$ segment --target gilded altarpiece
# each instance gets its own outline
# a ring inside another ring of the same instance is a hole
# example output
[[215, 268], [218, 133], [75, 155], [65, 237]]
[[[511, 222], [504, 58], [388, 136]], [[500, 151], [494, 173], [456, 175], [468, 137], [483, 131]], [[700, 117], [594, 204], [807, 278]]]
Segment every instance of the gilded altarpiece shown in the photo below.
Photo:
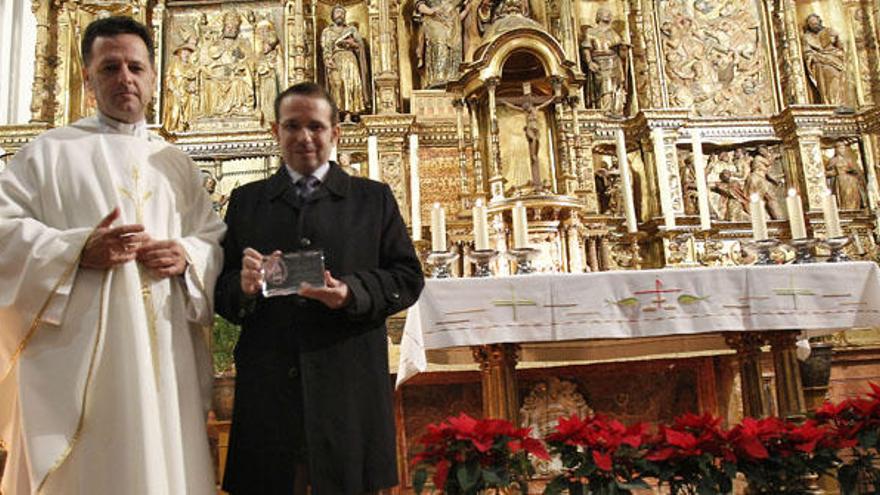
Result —
[[[31, 124], [0, 127], [0, 147], [13, 152], [47, 128], [65, 125], [94, 111], [94, 100], [83, 86], [78, 40], [90, 19], [113, 14], [131, 15], [149, 25], [156, 45], [157, 93], [147, 118], [151, 128], [192, 155], [221, 214], [234, 187], [271, 175], [280, 164], [270, 132], [274, 96], [294, 82], [317, 81], [341, 101], [341, 136], [336, 158], [351, 173], [388, 182], [409, 225], [416, 224], [419, 252], [428, 253], [430, 212], [436, 202], [446, 209], [450, 250], [465, 254], [474, 249], [472, 208], [479, 200], [488, 209], [490, 248], [505, 252], [514, 247], [513, 210], [521, 202], [528, 214], [527, 241], [536, 251], [535, 268], [548, 273], [751, 264], [749, 196], [759, 194], [764, 200], [771, 236], [786, 242], [791, 239], [785, 197], [792, 188], [802, 199], [809, 237], [827, 238], [821, 207], [827, 189], [838, 195], [843, 230], [852, 240], [846, 251], [852, 259], [878, 259], [880, 124], [880, 4], [870, 0], [346, 0], [339, 2], [319, 0], [61, 0], [31, 3], [37, 24]], [[398, 399], [401, 459], [410, 458], [413, 439], [429, 421], [460, 411], [479, 412], [477, 380], [436, 370], [417, 386], [405, 386]], [[706, 358], [668, 384], [654, 361], [628, 365], [650, 376], [666, 400], [736, 417], [739, 382], [728, 357]], [[677, 412], [647, 401], [651, 391], [624, 384], [612, 372], [584, 378], [582, 362], [566, 372], [589, 407], [628, 419], [661, 419]], [[519, 388], [518, 408], [553, 371], [531, 371]], [[458, 277], [474, 273], [474, 265], [463, 255], [451, 267]], [[496, 274], [510, 274], [516, 264], [501, 255], [492, 266]], [[871, 335], [842, 345], [874, 345], [877, 340]], [[772, 259], [790, 261], [793, 251], [780, 248]], [[531, 365], [550, 370], [535, 351]], [[705, 180], [705, 213], [701, 211], [701, 180]], [[449, 399], [439, 407], [432, 393]]]

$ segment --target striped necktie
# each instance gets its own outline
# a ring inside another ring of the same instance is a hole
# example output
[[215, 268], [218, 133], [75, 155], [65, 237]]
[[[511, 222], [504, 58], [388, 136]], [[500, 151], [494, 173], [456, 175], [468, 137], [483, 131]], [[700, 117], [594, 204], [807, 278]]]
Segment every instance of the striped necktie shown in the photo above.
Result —
[[312, 175], [302, 177], [295, 183], [297, 194], [302, 200], [306, 199], [320, 186], [320, 180]]

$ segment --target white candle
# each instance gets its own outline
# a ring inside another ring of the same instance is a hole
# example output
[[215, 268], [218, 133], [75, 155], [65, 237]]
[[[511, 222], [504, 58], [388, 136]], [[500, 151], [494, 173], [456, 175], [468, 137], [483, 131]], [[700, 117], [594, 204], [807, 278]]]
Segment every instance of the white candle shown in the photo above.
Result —
[[431, 219], [432, 252], [444, 252], [447, 250], [446, 241], [446, 232], [445, 209], [438, 203], [434, 203], [432, 210]]
[[368, 177], [373, 180], [379, 181], [383, 180], [379, 163], [378, 140], [377, 136], [373, 135], [370, 135], [367, 140], [368, 146]]
[[768, 239], [768, 232], [766, 220], [766, 214], [764, 202], [757, 193], [751, 195], [750, 208], [750, 213], [753, 232], [753, 239], [757, 241]]
[[337, 148], [335, 145], [331, 150], [329, 158], [329, 161], [336, 162], [338, 162], [338, 153]]
[[624, 204], [624, 213], [627, 227], [627, 231], [632, 233], [638, 231], [633, 196], [632, 183], [626, 150], [625, 137], [623, 129], [617, 129], [616, 141], [618, 164], [620, 172], [622, 193]]
[[473, 228], [475, 247], [476, 250], [485, 250], [489, 249], [489, 239], [487, 213], [486, 208], [483, 203], [482, 199], [478, 199], [472, 209], [473, 221]]
[[665, 138], [663, 128], [654, 128], [652, 132], [653, 149], [654, 153], [661, 207], [664, 218], [664, 224], [667, 229], [675, 228], [675, 213], [673, 203], [672, 193], [670, 187], [664, 140]]
[[527, 212], [525, 207], [521, 201], [517, 201], [512, 211], [513, 229], [513, 248], [528, 248], [528, 231]]
[[694, 168], [698, 197], [698, 204], [701, 230], [709, 230], [711, 227], [711, 223], [708, 190], [706, 176], [706, 163], [702, 148], [701, 131], [698, 129], [691, 129]]
[[823, 199], [822, 204], [826, 233], [826, 238], [831, 238], [840, 237], [843, 235], [841, 229], [836, 196], [829, 190], [826, 190]]
[[800, 194], [799, 196], [794, 188], [788, 190], [788, 195], [786, 199], [786, 204], [789, 217], [789, 221], [792, 239], [803, 239], [807, 237]]
[[421, 229], [422, 225], [421, 218], [420, 182], [419, 177], [419, 163], [418, 148], [419, 144], [418, 135], [414, 133], [410, 135], [409, 139], [410, 161], [410, 198], [412, 237], [413, 240], [421, 240]]

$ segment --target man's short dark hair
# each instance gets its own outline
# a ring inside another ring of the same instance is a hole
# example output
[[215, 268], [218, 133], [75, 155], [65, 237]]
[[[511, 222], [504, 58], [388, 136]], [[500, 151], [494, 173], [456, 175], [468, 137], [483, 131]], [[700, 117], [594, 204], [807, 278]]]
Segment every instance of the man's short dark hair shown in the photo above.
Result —
[[281, 101], [290, 96], [303, 96], [321, 99], [325, 100], [330, 105], [331, 111], [331, 124], [335, 126], [338, 122], [338, 108], [336, 103], [326, 90], [321, 86], [313, 82], [302, 82], [291, 86], [277, 95], [274, 102], [275, 122], [278, 123], [280, 114]]
[[136, 35], [142, 39], [146, 46], [151, 64], [154, 64], [154, 46], [152, 38], [146, 26], [130, 17], [124, 16], [112, 16], [110, 17], [98, 19], [90, 23], [86, 28], [81, 44], [81, 51], [84, 67], [89, 64], [95, 40], [99, 37], [111, 37], [124, 34], [132, 34]]

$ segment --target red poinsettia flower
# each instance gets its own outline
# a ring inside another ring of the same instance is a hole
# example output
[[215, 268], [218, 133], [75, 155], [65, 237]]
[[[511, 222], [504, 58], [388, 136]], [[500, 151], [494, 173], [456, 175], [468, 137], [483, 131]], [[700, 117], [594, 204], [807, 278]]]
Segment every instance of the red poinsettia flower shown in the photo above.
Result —
[[601, 470], [607, 472], [611, 472], [613, 468], [612, 457], [607, 452], [603, 452], [595, 450], [590, 452], [597, 467]]
[[440, 459], [435, 466], [435, 471], [432, 479], [434, 486], [439, 487], [445, 486], [446, 481], [451, 465], [450, 461], [446, 459]]
[[[528, 454], [546, 460], [550, 458], [542, 443], [531, 436], [531, 428], [517, 428], [510, 421], [495, 419], [477, 419], [463, 413], [436, 424], [428, 425], [427, 432], [418, 440], [425, 448], [414, 457], [414, 485], [419, 493], [424, 486], [428, 470], [433, 469], [432, 479], [436, 488], [448, 492], [460, 492], [463, 485], [480, 490], [492, 488], [502, 488], [528, 479], [535, 471], [528, 459]], [[470, 477], [466, 480], [460, 479], [462, 471]], [[448, 476], [451, 471], [457, 472], [456, 476]], [[498, 473], [506, 473], [503, 477]], [[466, 469], [460, 470], [463, 465]]]
[[767, 432], [757, 420], [747, 417], [738, 425], [733, 428], [730, 433], [729, 438], [737, 452], [752, 460], [768, 459], [769, 454], [761, 439], [767, 438]]

